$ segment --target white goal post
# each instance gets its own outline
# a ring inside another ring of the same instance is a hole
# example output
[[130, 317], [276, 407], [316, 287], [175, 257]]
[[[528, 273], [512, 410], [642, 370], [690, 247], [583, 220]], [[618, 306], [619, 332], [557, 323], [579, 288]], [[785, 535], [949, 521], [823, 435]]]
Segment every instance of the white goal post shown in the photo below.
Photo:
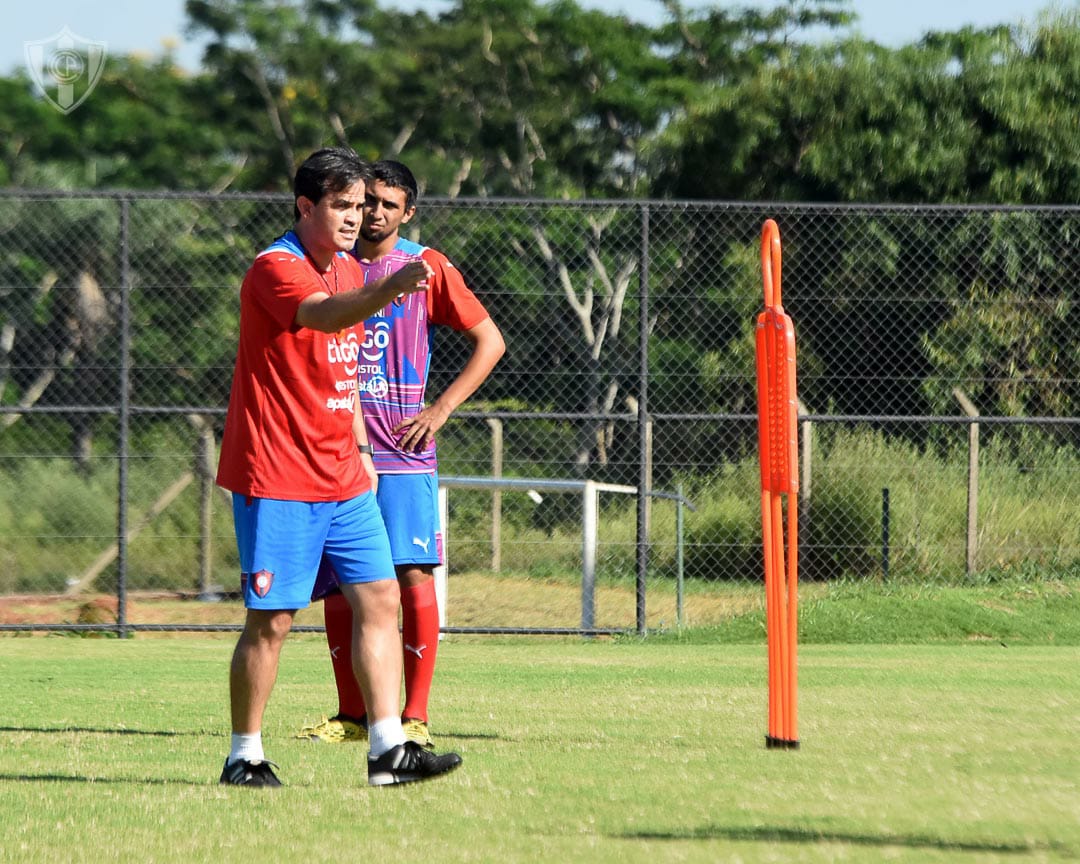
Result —
[[490, 490], [516, 490], [535, 493], [548, 492], [579, 492], [582, 496], [582, 600], [581, 629], [593, 629], [595, 619], [595, 586], [599, 513], [599, 493], [604, 492], [637, 495], [638, 487], [584, 480], [540, 479], [491, 477], [439, 476], [439, 506], [443, 545], [443, 564], [435, 569], [436, 590], [440, 627], [446, 628], [447, 588], [447, 567], [449, 543], [448, 490], [452, 488]]

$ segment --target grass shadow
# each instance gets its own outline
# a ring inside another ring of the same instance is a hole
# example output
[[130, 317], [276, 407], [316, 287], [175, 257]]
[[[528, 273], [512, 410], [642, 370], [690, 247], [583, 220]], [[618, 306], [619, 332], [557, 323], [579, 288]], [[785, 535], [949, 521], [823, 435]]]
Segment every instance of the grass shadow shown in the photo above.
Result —
[[10, 781], [15, 782], [34, 782], [106, 785], [124, 785], [175, 786], [179, 785], [197, 787], [203, 787], [209, 785], [218, 785], [216, 781], [196, 781], [181, 779], [135, 777], [101, 777], [78, 775], [65, 775], [52, 773], [32, 774], [8, 774], [0, 773], [0, 782]]
[[672, 831], [642, 831], [611, 835], [620, 839], [665, 841], [694, 840], [720, 840], [748, 842], [806, 844], [817, 843], [840, 843], [866, 847], [881, 847], [896, 846], [917, 849], [1022, 855], [1037, 851], [1052, 850], [1073, 855], [1075, 851], [1058, 843], [969, 841], [915, 834], [878, 834], [764, 826], [756, 827], [706, 826]]
[[160, 737], [176, 737], [194, 735], [204, 736], [208, 734], [215, 734], [202, 731], [194, 732], [183, 732], [156, 730], [123, 729], [111, 728], [68, 726], [45, 727], [19, 726], [0, 726], [0, 732], [23, 733], [65, 734], [74, 733], [114, 735], [130, 735]]
[[493, 733], [470, 732], [460, 731], [448, 731], [436, 730], [435, 735], [436, 741], [447, 739], [458, 741], [475, 741], [484, 740], [493, 741], [504, 740], [504, 736]]

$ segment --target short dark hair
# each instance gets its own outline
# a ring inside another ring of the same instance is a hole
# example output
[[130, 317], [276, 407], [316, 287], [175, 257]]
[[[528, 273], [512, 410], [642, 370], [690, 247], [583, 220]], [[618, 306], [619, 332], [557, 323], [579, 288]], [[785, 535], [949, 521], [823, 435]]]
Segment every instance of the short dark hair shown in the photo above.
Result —
[[406, 193], [405, 210], [415, 207], [418, 196], [418, 188], [416, 179], [410, 169], [402, 163], [394, 160], [384, 159], [375, 162], [371, 167], [371, 179], [380, 181], [390, 188], [403, 189]]
[[358, 181], [371, 179], [371, 166], [350, 147], [333, 147], [318, 150], [307, 157], [297, 170], [293, 183], [294, 201], [294, 218], [299, 220], [300, 214], [295, 199], [303, 196], [317, 204], [325, 194], [338, 192], [352, 185]]

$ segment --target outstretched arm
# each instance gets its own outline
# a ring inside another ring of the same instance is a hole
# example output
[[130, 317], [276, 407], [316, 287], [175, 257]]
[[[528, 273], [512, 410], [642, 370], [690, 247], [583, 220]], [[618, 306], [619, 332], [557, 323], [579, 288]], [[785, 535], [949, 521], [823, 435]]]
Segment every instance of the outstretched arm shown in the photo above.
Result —
[[410, 263], [388, 276], [354, 289], [334, 294], [319, 292], [306, 297], [299, 305], [295, 318], [296, 325], [328, 333], [333, 333], [355, 325], [381, 309], [400, 295], [426, 290], [433, 271], [425, 262], [419, 260]]
[[437, 432], [446, 422], [454, 410], [474, 393], [485, 380], [505, 351], [505, 344], [500, 331], [489, 317], [462, 333], [472, 344], [472, 354], [456, 378], [434, 402], [412, 417], [403, 419], [394, 429], [395, 433], [405, 431], [398, 444], [403, 451], [419, 452], [429, 447]]

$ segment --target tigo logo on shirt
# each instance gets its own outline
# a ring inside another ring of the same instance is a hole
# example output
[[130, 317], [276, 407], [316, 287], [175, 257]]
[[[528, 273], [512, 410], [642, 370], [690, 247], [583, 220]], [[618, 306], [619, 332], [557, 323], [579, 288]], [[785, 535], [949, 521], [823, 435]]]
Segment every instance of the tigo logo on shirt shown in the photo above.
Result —
[[331, 338], [328, 342], [328, 361], [332, 364], [345, 364], [345, 374], [350, 377], [356, 376], [360, 349], [355, 331], [350, 330], [344, 341], [340, 341], [340, 336]]

